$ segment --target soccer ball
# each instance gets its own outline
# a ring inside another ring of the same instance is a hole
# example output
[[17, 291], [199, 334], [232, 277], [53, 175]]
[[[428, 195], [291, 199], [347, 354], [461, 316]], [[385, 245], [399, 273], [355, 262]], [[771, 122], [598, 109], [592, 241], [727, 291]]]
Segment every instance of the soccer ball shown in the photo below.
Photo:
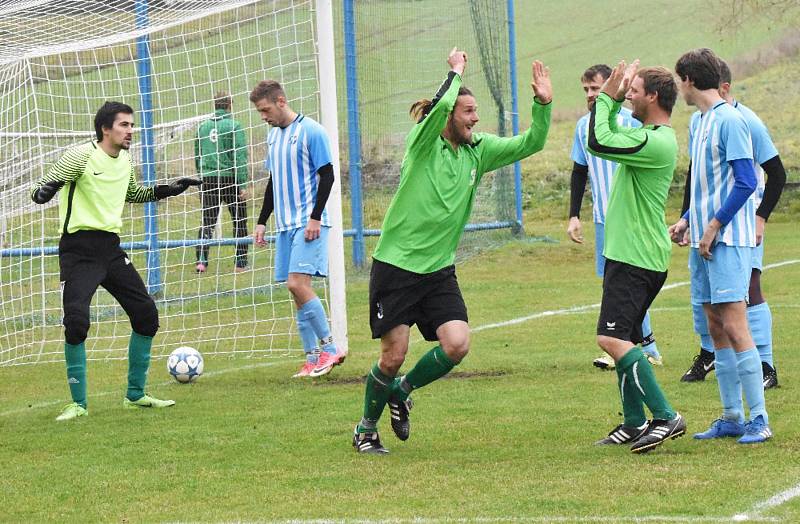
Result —
[[167, 369], [170, 375], [174, 377], [179, 383], [188, 383], [196, 381], [199, 376], [203, 374], [204, 363], [202, 355], [196, 349], [187, 346], [183, 346], [174, 350], [170, 355], [167, 362]]

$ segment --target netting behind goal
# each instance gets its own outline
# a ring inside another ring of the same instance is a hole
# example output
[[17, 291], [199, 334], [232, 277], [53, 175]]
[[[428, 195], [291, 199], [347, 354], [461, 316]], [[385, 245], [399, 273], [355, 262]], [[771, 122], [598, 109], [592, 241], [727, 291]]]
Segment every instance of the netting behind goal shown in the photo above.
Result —
[[[341, 50], [337, 83], [340, 94], [340, 113], [344, 116], [347, 107], [348, 126], [340, 125], [340, 135], [351, 147], [343, 151], [342, 170], [345, 177], [343, 188], [352, 191], [349, 176], [359, 172], [363, 199], [363, 212], [345, 210], [345, 224], [357, 228], [360, 214], [364, 230], [376, 232], [381, 227], [383, 216], [398, 184], [405, 137], [413, 125], [408, 112], [412, 103], [421, 98], [432, 98], [448, 71], [446, 59], [454, 45], [468, 53], [468, 64], [463, 83], [472, 90], [478, 103], [481, 120], [476, 129], [507, 136], [512, 134], [512, 87], [509, 68], [510, 59], [507, 0], [345, 0], [337, 25], [344, 28], [343, 41], [351, 37], [351, 45]], [[516, 226], [516, 212], [514, 170], [513, 166], [487, 174], [479, 189], [470, 223], [475, 229]], [[464, 242], [475, 241], [475, 235], [464, 235]], [[478, 243], [487, 241], [485, 237], [477, 239]], [[348, 12], [347, 5], [352, 3], [352, 11]]]
[[[319, 91], [314, 1], [306, 0], [231, 1], [123, 0], [29, 0], [4, 4], [0, 9], [0, 284], [0, 365], [62, 360], [63, 354], [57, 247], [59, 237], [57, 199], [45, 206], [34, 205], [28, 196], [32, 185], [68, 147], [93, 139], [93, 115], [106, 100], [121, 100], [136, 109], [137, 132], [131, 152], [143, 183], [152, 184], [195, 174], [193, 140], [199, 123], [213, 112], [213, 98], [216, 91], [227, 91], [233, 97], [233, 115], [246, 129], [251, 180], [247, 230], [252, 232], [264, 192], [265, 127], [252, 108], [247, 96], [256, 82], [269, 77], [282, 82], [293, 109], [319, 120]], [[159, 356], [179, 345], [192, 345], [206, 354], [283, 355], [300, 349], [293, 323], [293, 307], [286, 289], [272, 282], [273, 247], [249, 249], [249, 272], [234, 273], [235, 240], [228, 210], [221, 208], [219, 238], [213, 240], [207, 274], [195, 274], [195, 248], [201, 221], [199, 192], [193, 188], [180, 196], [149, 205], [129, 204], [125, 210], [121, 241], [158, 302], [161, 327], [152, 352]], [[130, 326], [126, 315], [108, 293], [100, 288], [91, 306], [92, 327], [86, 343], [90, 358], [125, 358]], [[325, 287], [317, 291], [325, 298]]]

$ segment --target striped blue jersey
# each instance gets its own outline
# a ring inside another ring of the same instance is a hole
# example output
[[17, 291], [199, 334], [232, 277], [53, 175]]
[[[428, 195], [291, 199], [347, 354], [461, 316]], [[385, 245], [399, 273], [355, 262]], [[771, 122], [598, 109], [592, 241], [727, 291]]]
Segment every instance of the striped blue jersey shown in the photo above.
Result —
[[[267, 134], [268, 151], [264, 166], [271, 174], [273, 184], [274, 210], [277, 231], [282, 231], [305, 227], [316, 202], [318, 183], [317, 171], [322, 167], [332, 162], [329, 140], [324, 128], [311, 118], [298, 114], [295, 120], [285, 128], [272, 127]], [[327, 209], [322, 212], [321, 222], [323, 226], [330, 226]]]
[[[724, 100], [720, 100], [704, 114], [697, 112], [691, 118], [689, 133], [689, 152], [691, 160], [691, 196], [689, 215], [690, 241], [693, 248], [698, 246], [706, 228], [733, 189], [735, 181], [732, 168], [728, 162], [739, 159], [753, 159], [753, 150], [749, 129], [743, 115]], [[751, 195], [732, 220], [719, 231], [716, 240], [730, 246], [755, 247], [755, 196]]]
[[757, 187], [755, 193], [755, 206], [757, 210], [760, 205], [764, 194], [766, 180], [764, 171], [761, 167], [761, 165], [779, 154], [764, 123], [751, 109], [737, 101], [734, 100], [733, 106], [744, 116], [750, 131], [757, 179]]
[[[586, 113], [577, 123], [574, 135], [571, 158], [575, 162], [584, 166], [588, 166], [588, 170], [593, 202], [593, 223], [604, 224], [614, 171], [616, 170], [617, 163], [597, 157], [587, 150], [587, 141], [590, 113]], [[618, 125], [622, 127], [640, 127], [641, 123], [633, 117], [630, 110], [623, 107], [617, 116]]]

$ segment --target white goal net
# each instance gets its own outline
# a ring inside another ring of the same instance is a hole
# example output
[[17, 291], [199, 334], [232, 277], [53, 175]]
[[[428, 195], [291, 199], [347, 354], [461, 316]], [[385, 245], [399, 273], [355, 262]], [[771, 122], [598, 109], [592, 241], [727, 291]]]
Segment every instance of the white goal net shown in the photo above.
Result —
[[[335, 92], [333, 77], [322, 82], [319, 35], [333, 25], [325, 12], [325, 27], [319, 25], [319, 0], [194, 0], [23, 0], [0, 2], [0, 366], [63, 360], [63, 341], [57, 249], [59, 236], [57, 200], [41, 207], [30, 201], [31, 186], [67, 148], [93, 139], [93, 115], [106, 100], [123, 101], [134, 108], [137, 131], [131, 151], [141, 183], [149, 185], [184, 176], [196, 176], [194, 140], [199, 124], [214, 112], [214, 95], [221, 90], [232, 95], [232, 116], [244, 126], [248, 145], [247, 233], [252, 233], [261, 206], [267, 177], [264, 166], [266, 126], [253, 109], [247, 95], [258, 81], [269, 78], [282, 82], [292, 108], [325, 124], [323, 85]], [[294, 308], [287, 290], [273, 281], [273, 243], [262, 249], [250, 244], [250, 237], [236, 237], [228, 209], [222, 205], [215, 237], [210, 240], [208, 267], [204, 275], [195, 272], [202, 203], [197, 188], [192, 188], [181, 196], [150, 204], [127, 204], [120, 239], [155, 299], [160, 312], [160, 328], [152, 350], [157, 357], [182, 344], [197, 347], [203, 354], [286, 355], [301, 351], [294, 324]], [[87, 352], [90, 359], [125, 358], [130, 327], [126, 314], [101, 287], [92, 302]], [[341, 216], [337, 182], [328, 207], [336, 226], [331, 238], [341, 239]], [[334, 335], [346, 344], [344, 311], [334, 306]], [[235, 272], [236, 248], [246, 243], [248, 271]], [[331, 291], [322, 280], [315, 284], [323, 301], [331, 303]], [[341, 262], [332, 253], [331, 280], [344, 278], [334, 273]]]

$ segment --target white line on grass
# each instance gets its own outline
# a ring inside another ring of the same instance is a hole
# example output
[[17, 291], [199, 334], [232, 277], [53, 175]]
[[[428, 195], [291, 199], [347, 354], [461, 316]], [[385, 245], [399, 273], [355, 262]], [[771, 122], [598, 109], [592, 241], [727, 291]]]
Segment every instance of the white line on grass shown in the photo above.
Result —
[[[731, 522], [732, 517], [712, 516], [648, 515], [619, 517], [607, 516], [546, 516], [524, 517], [482, 517], [460, 518], [406, 518], [384, 519], [377, 520], [371, 519], [298, 519], [271, 521], [275, 523], [288, 524], [413, 524], [451, 524], [474, 523], [492, 524], [507, 523], [529, 523], [572, 522], [595, 523], [628, 523], [651, 522], [704, 523], [716, 523]], [[769, 517], [754, 516], [752, 522], [780, 522], [780, 519]]]
[[755, 504], [748, 512], [735, 515], [731, 518], [735, 521], [750, 521], [757, 520], [762, 518], [761, 513], [779, 506], [799, 496], [800, 496], [800, 483], [793, 487], [782, 492], [764, 501]]
[[[216, 376], [222, 375], [233, 372], [270, 366], [278, 364], [278, 362], [264, 362], [253, 364], [214, 371], [205, 372], [203, 375], [206, 379]], [[63, 398], [58, 400], [48, 401], [36, 403], [24, 408], [19, 408], [3, 412], [0, 412], [0, 417], [8, 416], [23, 413], [35, 409], [46, 408], [65, 403]], [[114, 390], [87, 395], [87, 398], [98, 398], [121, 393], [119, 388]], [[168, 380], [154, 385], [162, 387], [173, 384], [175, 380]]]

